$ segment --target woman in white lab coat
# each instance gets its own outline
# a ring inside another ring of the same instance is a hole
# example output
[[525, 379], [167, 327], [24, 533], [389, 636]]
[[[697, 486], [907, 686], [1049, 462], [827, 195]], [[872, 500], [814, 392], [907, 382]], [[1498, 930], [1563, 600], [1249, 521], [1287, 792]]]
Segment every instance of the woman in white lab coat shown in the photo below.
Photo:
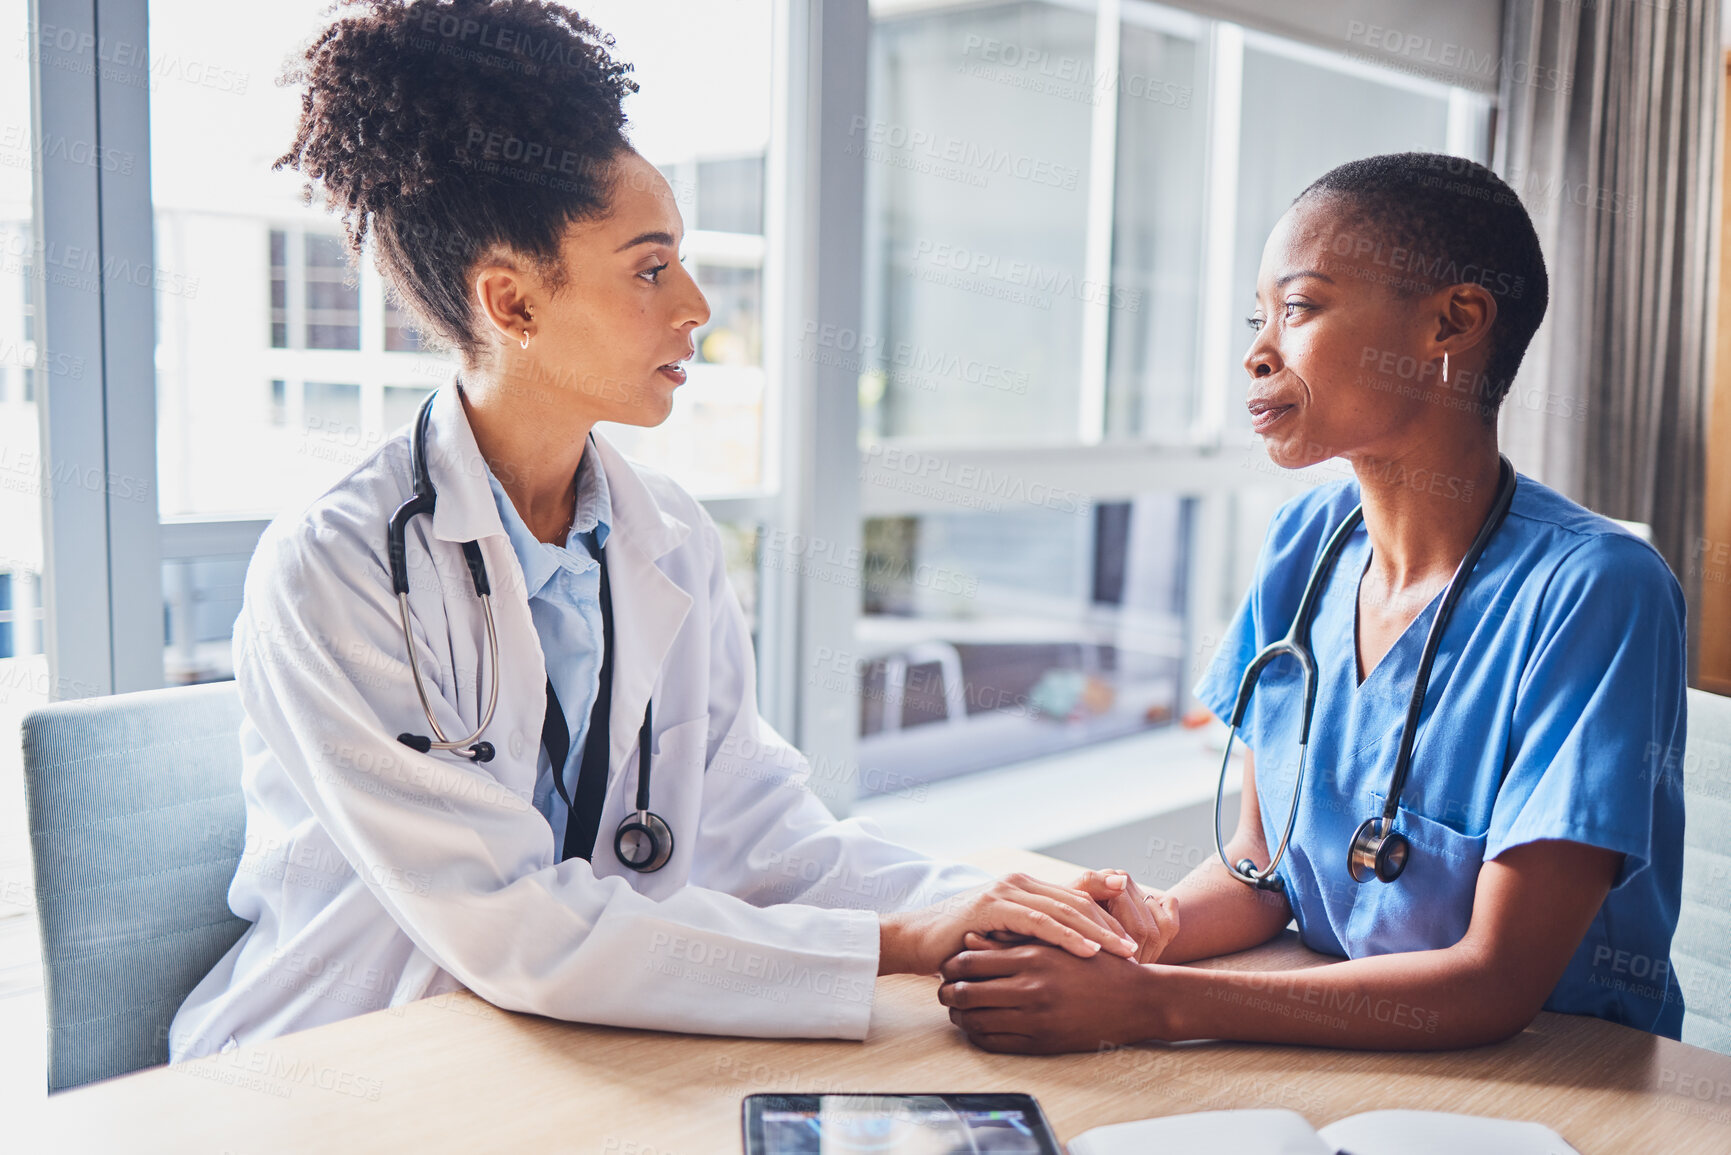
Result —
[[[620, 101], [634, 86], [593, 27], [555, 4], [375, 0], [352, 8], [306, 51], [303, 115], [286, 163], [320, 183], [357, 251], [370, 229], [382, 272], [427, 335], [452, 349], [463, 367], [426, 413], [425, 464], [437, 504], [406, 524], [407, 611], [401, 618], [386, 547], [388, 519], [416, 490], [406, 429], [301, 514], [277, 519], [250, 565], [233, 651], [243, 705], [247, 838], [228, 899], [251, 927], [188, 997], [170, 1030], [175, 1061], [463, 987], [504, 1008], [599, 1024], [759, 1036], [864, 1037], [878, 973], [934, 972], [970, 931], [1030, 934], [1077, 952], [1133, 954], [1145, 912], [1128, 908], [1120, 878], [1091, 874], [1064, 888], [934, 862], [833, 817], [805, 785], [808, 766], [757, 714], [751, 638], [725, 576], [719, 535], [700, 505], [666, 477], [626, 462], [591, 426], [603, 420], [650, 427], [665, 419], [709, 307], [678, 259], [682, 223], [666, 181], [625, 142]], [[673, 836], [666, 865], [643, 873], [622, 862], [613, 833], [636, 810], [641, 726], [651, 704], [652, 808]], [[401, 735], [470, 735], [485, 717], [495, 678], [498, 705], [482, 735], [491, 757], [405, 744]], [[463, 548], [475, 542], [490, 577], [498, 661]], [[614, 618], [611, 678], [604, 679], [598, 557], [604, 558]], [[595, 778], [584, 746], [606, 719], [605, 777]], [[568, 755], [555, 767], [548, 734], [556, 714], [568, 727]], [[418, 698], [404, 628], [426, 682], [427, 706]]]

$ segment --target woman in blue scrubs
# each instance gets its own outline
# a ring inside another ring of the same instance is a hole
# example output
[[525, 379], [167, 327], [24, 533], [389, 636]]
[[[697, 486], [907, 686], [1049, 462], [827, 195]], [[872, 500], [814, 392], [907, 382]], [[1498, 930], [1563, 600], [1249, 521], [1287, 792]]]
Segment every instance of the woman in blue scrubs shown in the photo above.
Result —
[[[1331, 171], [1299, 197], [1268, 238], [1259, 273], [1245, 403], [1273, 461], [1291, 469], [1344, 457], [1357, 479], [1321, 486], [1287, 503], [1271, 522], [1251, 586], [1196, 696], [1222, 719], [1230, 719], [1242, 675], [1260, 648], [1286, 635], [1328, 539], [1356, 505], [1364, 511], [1322, 585], [1309, 632], [1318, 682], [1304, 783], [1277, 888], [1253, 888], [1212, 857], [1165, 896], [1132, 894], [1153, 904], [1131, 930], [1144, 942], [1139, 959], [1076, 959], [1033, 944], [1004, 949], [977, 936], [945, 966], [940, 998], [977, 1045], [1003, 1051], [1093, 1050], [1108, 1042], [1219, 1038], [1389, 1049], [1444, 1048], [1486, 1043], [1522, 1030], [1540, 1010], [1591, 1015], [1676, 1038], [1683, 1004], [1668, 958], [1682, 882], [1685, 602], [1669, 567], [1647, 543], [1523, 475], [1444, 624], [1394, 825], [1411, 847], [1406, 867], [1393, 881], [1354, 881], [1346, 854], [1360, 822], [1382, 813], [1425, 641], [1443, 592], [1492, 513], [1500, 476], [1495, 414], [1546, 307], [1547, 279], [1536, 233], [1516, 195], [1487, 168], [1454, 157], [1405, 153], [1355, 162]], [[1295, 796], [1303, 696], [1297, 663], [1281, 657], [1261, 676], [1238, 734], [1248, 748], [1239, 824], [1225, 854], [1266, 870]], [[1305, 946], [1343, 961], [1292, 973], [1221, 972], [1168, 965], [1246, 949], [1270, 940], [1294, 918]]]

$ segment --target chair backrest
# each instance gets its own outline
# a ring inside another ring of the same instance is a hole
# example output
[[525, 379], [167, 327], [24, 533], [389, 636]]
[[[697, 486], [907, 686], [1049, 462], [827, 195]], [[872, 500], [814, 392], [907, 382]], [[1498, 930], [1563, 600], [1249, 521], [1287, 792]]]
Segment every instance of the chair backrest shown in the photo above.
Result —
[[245, 821], [239, 740], [242, 713], [234, 683], [228, 682], [58, 703], [31, 712], [23, 721], [23, 756], [47, 1001], [49, 1090], [59, 1090], [167, 1061], [167, 1028], [185, 997], [250, 925], [230, 912], [226, 895], [243, 847]]
[[1688, 691], [1688, 732], [1682, 769], [1686, 802], [1686, 821], [1682, 908], [1671, 958], [1684, 995], [1685, 1015], [1682, 1036], [1684, 1041], [1731, 1055], [1731, 698], [1692, 689]]

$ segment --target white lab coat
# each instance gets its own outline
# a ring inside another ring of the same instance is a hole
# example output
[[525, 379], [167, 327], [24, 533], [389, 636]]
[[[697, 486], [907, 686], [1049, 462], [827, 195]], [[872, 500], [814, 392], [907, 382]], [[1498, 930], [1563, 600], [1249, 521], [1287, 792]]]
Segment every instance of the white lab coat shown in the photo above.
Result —
[[[934, 862], [884, 840], [856, 819], [838, 822], [804, 784], [810, 768], [757, 714], [751, 638], [725, 575], [719, 535], [700, 505], [667, 478], [627, 462], [599, 435], [595, 439], [615, 515], [607, 549], [617, 624], [609, 779], [593, 863], [558, 860], [549, 824], [529, 802], [538, 771], [546, 666], [527, 602], [523, 572], [503, 530], [473, 434], [454, 387], [442, 388], [433, 403], [427, 449], [437, 508], [409, 525], [410, 605], [418, 656], [440, 726], [454, 739], [474, 729], [489, 678], [501, 678], [498, 710], [485, 736], [498, 750], [491, 763], [408, 749], [394, 736], [428, 731], [409, 671], [385, 552], [387, 518], [412, 492], [406, 429], [299, 516], [279, 518], [265, 534], [250, 566], [233, 645], [242, 704], [246, 839], [228, 903], [253, 925], [185, 1000], [169, 1032], [173, 1061], [465, 987], [502, 1008], [597, 1024], [748, 1036], [864, 1038], [868, 1028], [878, 956], [878, 912], [932, 903], [986, 878], [979, 870]], [[653, 875], [630, 872], [613, 855], [613, 832], [633, 802], [640, 721], [654, 691], [653, 802], [677, 840], [670, 863]], [[484, 618], [459, 545], [478, 539], [491, 576], [500, 665], [486, 661]]]

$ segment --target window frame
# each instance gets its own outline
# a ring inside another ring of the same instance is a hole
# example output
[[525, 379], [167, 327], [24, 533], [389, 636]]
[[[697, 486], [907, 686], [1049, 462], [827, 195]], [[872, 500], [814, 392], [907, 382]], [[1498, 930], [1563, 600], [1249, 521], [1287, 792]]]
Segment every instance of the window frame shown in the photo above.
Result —
[[[1448, 148], [1489, 163], [1493, 97], [1391, 69], [1237, 23], [1225, 15], [1206, 15], [1144, 0], [1043, 0], [1050, 5], [1094, 12], [1096, 60], [1109, 53], [1116, 69], [1123, 24], [1183, 34], [1195, 31], [1207, 61], [1199, 104], [1207, 111], [1203, 236], [1197, 280], [1202, 298], [1199, 323], [1197, 415], [1182, 443], [1106, 436], [1108, 327], [1104, 293], [1086, 314], [1080, 375], [1083, 402], [1076, 440], [1066, 444], [965, 443], [927, 437], [886, 437], [859, 454], [863, 478], [877, 456], [898, 452], [936, 456], [954, 473], [1011, 470], [1032, 489], [1039, 484], [1097, 501], [1122, 500], [1142, 492], [1165, 492], [1197, 502], [1185, 586], [1192, 591], [1243, 589], [1255, 556], [1246, 556], [1238, 497], [1253, 476], [1255, 484], [1292, 497], [1307, 487], [1305, 479], [1270, 472], [1260, 448], [1237, 439], [1227, 420], [1241, 369], [1230, 361], [1231, 338], [1242, 324], [1243, 304], [1232, 299], [1245, 49], [1278, 54], [1331, 70], [1449, 99]], [[1090, 145], [1086, 278], [1110, 284], [1116, 155], [1116, 99], [1094, 104]], [[1190, 596], [1186, 608], [1185, 649], [1204, 661], [1236, 608], [1233, 597]], [[955, 510], [940, 494], [861, 484], [861, 516], [889, 517]], [[890, 18], [969, 6], [956, 0], [874, 0], [873, 16]], [[1195, 703], [1187, 677], [1181, 693], [1186, 710]], [[828, 149], [840, 152], [846, 140], [829, 141]], [[839, 441], [826, 447], [841, 453]]]
[[[772, 125], [764, 188], [762, 485], [757, 491], [703, 501], [712, 518], [759, 527], [758, 693], [763, 716], [818, 763], [816, 790], [839, 813], [851, 809], [857, 776], [857, 691], [812, 678], [827, 656], [852, 652], [859, 595], [807, 567], [767, 564], [766, 534], [825, 536], [843, 548], [859, 545], [863, 517], [919, 513], [923, 499], [859, 482], [870, 457], [860, 449], [857, 383], [844, 365], [822, 365], [800, 355], [800, 335], [814, 324], [859, 330], [862, 316], [865, 159], [845, 149], [854, 117], [865, 116], [871, 18], [940, 5], [924, 0], [773, 0]], [[160, 516], [158, 508], [154, 285], [104, 277], [93, 294], [49, 278], [40, 259], [33, 266], [39, 344], [101, 368], [94, 387], [43, 378], [38, 394], [44, 477], [44, 635], [54, 699], [159, 687], [164, 677], [163, 562], [252, 553], [267, 519]], [[1235, 554], [1235, 496], [1260, 458], [1252, 446], [1230, 443], [1225, 420], [1234, 375], [1216, 335], [1237, 322], [1229, 299], [1233, 214], [1208, 195], [1202, 252], [1204, 403], [1184, 445], [1105, 438], [1106, 325], [1091, 318], [1079, 373], [1088, 390], [1074, 443], [1033, 447], [887, 442], [980, 466], [1014, 457], [1018, 471], [1102, 501], [1159, 489], [1198, 501], [1187, 581], [1191, 590], [1226, 589], [1250, 561]], [[45, 155], [36, 174], [37, 252], [82, 251], [154, 270], [147, 51], [88, 69], [42, 66], [64, 38], [148, 45], [147, 0], [35, 0], [30, 13], [33, 132], [89, 141], [135, 159], [128, 174]], [[1244, 45], [1311, 54], [1345, 70], [1381, 69], [1235, 24], [1137, 0], [1049, 0], [1096, 12], [1096, 47], [1115, 52], [1124, 22], [1164, 28], [1203, 23], [1208, 33], [1208, 188], [1236, 187], [1239, 83]], [[1110, 272], [1117, 101], [1100, 101], [1093, 122], [1088, 262]], [[1451, 95], [1450, 144], [1485, 156], [1492, 99], [1479, 92]], [[370, 265], [362, 269], [362, 355], [383, 352], [383, 289]], [[1217, 633], [1232, 608], [1224, 598], [1191, 597], [1186, 629], [1190, 649]], [[299, 303], [295, 227], [288, 228], [290, 347]], [[1258, 471], [1257, 484], [1298, 488], [1302, 483]], [[392, 353], [394, 367], [432, 354]]]
[[[39, 259], [32, 270], [39, 347], [50, 347], [102, 368], [95, 387], [78, 390], [44, 379], [37, 397], [42, 439], [44, 528], [43, 633], [53, 700], [155, 688], [164, 682], [163, 564], [252, 553], [270, 518], [161, 514], [157, 468], [155, 285], [108, 277], [93, 294], [48, 279]], [[148, 0], [39, 0], [30, 10], [31, 103], [35, 140], [49, 134], [92, 143], [134, 160], [124, 176], [50, 152], [41, 156], [36, 178], [35, 251], [92, 253], [96, 265], [122, 262], [154, 270], [154, 211], [150, 182]], [[799, 514], [799, 503], [782, 491], [781, 478], [799, 474], [797, 454], [780, 442], [795, 424], [779, 412], [778, 401], [794, 392], [780, 386], [770, 363], [770, 307], [766, 302], [764, 431], [759, 490], [703, 500], [712, 518], [774, 530]], [[384, 387], [416, 376], [415, 363], [443, 361], [427, 352], [384, 352], [384, 287], [375, 269], [367, 261], [359, 268], [361, 348], [355, 351], [365, 424], [379, 413]], [[789, 21], [815, 26], [805, 9], [817, 0], [775, 0], [778, 62], [769, 172], [806, 179], [802, 166], [775, 156], [777, 146], [797, 143], [780, 119], [804, 109], [808, 70], [797, 85], [786, 84]], [[772, 660], [798, 648], [779, 632], [797, 626], [797, 614], [760, 614], [760, 643], [773, 659], [760, 665], [760, 690], [772, 722], [789, 733], [800, 730], [788, 663]], [[305, 221], [285, 220], [268, 227], [286, 233], [288, 342], [285, 349], [270, 346], [270, 315], [259, 318], [267, 355], [300, 352], [305, 338]], [[791, 280], [773, 267], [792, 251], [779, 237], [766, 186], [766, 240], [761, 246], [742, 246], [740, 235], [696, 232], [691, 246], [726, 263], [763, 266], [767, 286]], [[96, 68], [91, 48], [72, 49], [91, 68], [42, 66], [62, 42], [84, 45], [126, 43], [130, 50]], [[280, 377], [290, 398], [302, 390], [304, 374], [279, 372], [275, 365], [258, 386]], [[795, 586], [767, 604], [777, 607], [800, 594]]]

